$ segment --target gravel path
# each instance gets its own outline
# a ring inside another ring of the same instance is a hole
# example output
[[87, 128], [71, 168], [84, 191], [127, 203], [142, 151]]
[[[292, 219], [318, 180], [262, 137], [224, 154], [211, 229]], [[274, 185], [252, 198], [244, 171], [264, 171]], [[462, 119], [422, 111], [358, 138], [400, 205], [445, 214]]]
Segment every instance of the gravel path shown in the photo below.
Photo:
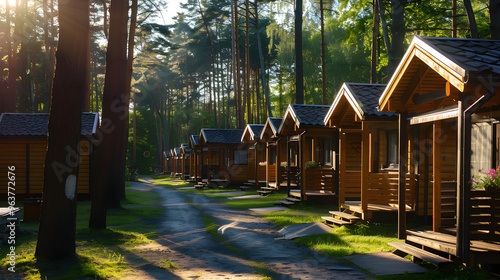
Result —
[[[133, 279], [138, 277], [144, 279], [264, 279], [263, 270], [274, 279], [366, 279], [371, 278], [360, 271], [353, 265], [346, 263], [340, 259], [331, 259], [289, 240], [278, 240], [277, 227], [272, 223], [258, 216], [251, 215], [249, 211], [236, 210], [213, 202], [207, 197], [202, 195], [183, 193], [144, 183], [131, 183], [134, 188], [150, 188], [164, 198], [161, 206], [165, 207], [163, 222], [159, 226], [157, 244], [136, 248], [135, 257], [149, 261], [141, 263], [130, 273], [122, 279]], [[214, 219], [219, 226], [219, 233], [223, 235], [222, 242], [213, 237], [206, 231], [203, 218]], [[160, 269], [150, 264], [157, 264], [164, 260], [169, 260], [179, 267], [174, 269]], [[133, 256], [128, 256], [128, 261], [134, 262]]]

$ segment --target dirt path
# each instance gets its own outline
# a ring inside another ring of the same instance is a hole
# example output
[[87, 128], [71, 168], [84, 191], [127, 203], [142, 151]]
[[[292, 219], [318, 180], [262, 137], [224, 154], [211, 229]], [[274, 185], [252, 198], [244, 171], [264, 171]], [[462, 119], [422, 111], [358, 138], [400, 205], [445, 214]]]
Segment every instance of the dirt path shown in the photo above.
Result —
[[[368, 276], [358, 271], [354, 266], [339, 259], [331, 259], [288, 240], [275, 240], [279, 235], [275, 232], [279, 229], [270, 222], [257, 216], [252, 215], [247, 211], [235, 210], [213, 202], [208, 198], [201, 195], [182, 193], [143, 183], [132, 183], [133, 188], [150, 188], [163, 197], [162, 205], [165, 209], [163, 221], [159, 226], [158, 232], [161, 236], [156, 239], [158, 244], [135, 247], [133, 253], [126, 255], [127, 262], [135, 264], [135, 269], [126, 275], [123, 279], [263, 279], [264, 272], [276, 279], [368, 279]], [[223, 235], [223, 242], [218, 241], [207, 232], [202, 217], [215, 220], [220, 225], [219, 234]], [[158, 268], [168, 260], [179, 267], [168, 269]]]

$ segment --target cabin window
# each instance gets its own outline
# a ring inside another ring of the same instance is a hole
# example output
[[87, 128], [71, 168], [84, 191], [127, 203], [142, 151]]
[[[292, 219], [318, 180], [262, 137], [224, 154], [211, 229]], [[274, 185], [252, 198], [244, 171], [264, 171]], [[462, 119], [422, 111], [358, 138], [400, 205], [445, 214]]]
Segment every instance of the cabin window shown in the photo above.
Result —
[[290, 166], [296, 166], [298, 161], [297, 159], [298, 155], [297, 150], [295, 145], [291, 145], [289, 150], [290, 158]]
[[483, 170], [484, 173], [491, 168], [493, 168], [492, 158], [493, 142], [493, 134], [492, 127], [490, 123], [482, 122], [484, 123], [473, 123], [471, 131], [471, 174], [476, 176], [479, 172], [479, 170]]
[[332, 164], [333, 144], [332, 139], [328, 138], [324, 139], [323, 140], [323, 153], [322, 164], [325, 166], [332, 166]]
[[248, 161], [248, 150], [234, 150], [233, 159], [233, 164], [236, 165], [247, 165]]
[[268, 148], [270, 149], [269, 152], [269, 165], [275, 165], [277, 160], [277, 150], [275, 146], [272, 146]]
[[398, 168], [398, 134], [397, 130], [388, 130], [390, 131], [386, 131], [386, 152], [387, 156], [386, 161], [386, 168]]

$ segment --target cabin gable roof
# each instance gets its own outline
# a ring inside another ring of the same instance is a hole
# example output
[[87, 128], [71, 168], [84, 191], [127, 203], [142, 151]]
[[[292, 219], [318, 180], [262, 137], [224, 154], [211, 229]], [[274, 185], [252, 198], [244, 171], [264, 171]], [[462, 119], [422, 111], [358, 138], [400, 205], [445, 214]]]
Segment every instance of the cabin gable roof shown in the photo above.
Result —
[[[47, 137], [48, 131], [49, 113], [4, 113], [0, 115], [0, 137]], [[98, 113], [88, 112], [81, 114], [81, 136], [90, 136], [95, 135], [98, 125]]]
[[324, 119], [329, 110], [330, 106], [326, 105], [320, 105], [298, 104], [289, 104], [289, 105], [286, 111], [279, 129], [280, 134], [285, 130], [293, 131], [295, 127], [299, 128], [312, 127], [324, 127]]
[[281, 125], [283, 118], [270, 117], [269, 116], [264, 125], [260, 138], [263, 139], [269, 139], [275, 137], [277, 137], [280, 125]]
[[241, 138], [243, 134], [244, 129], [211, 129], [205, 128], [201, 130], [199, 141], [199, 145], [212, 144], [225, 144], [234, 145], [241, 144]]
[[403, 58], [379, 100], [380, 111], [411, 112], [417, 112], [431, 110], [456, 104], [458, 93], [472, 91], [481, 77], [493, 76], [496, 81], [500, 78], [500, 40], [425, 37], [415, 36]]
[[246, 143], [255, 142], [260, 140], [261, 138], [261, 134], [264, 127], [264, 124], [247, 124], [241, 138], [241, 142]]
[[199, 138], [201, 136], [197, 135], [191, 135], [189, 139], [189, 146], [191, 149], [195, 149], [198, 146]]
[[191, 152], [191, 148], [190, 150], [188, 143], [182, 143], [180, 147], [180, 153], [185, 154], [189, 153]]
[[386, 86], [385, 84], [348, 83], [344, 83], [335, 98], [324, 120], [325, 126], [331, 121], [331, 126], [338, 126], [342, 127], [345, 124], [353, 125], [356, 120], [366, 120], [389, 119], [397, 117], [397, 114], [392, 112], [380, 112], [378, 109], [378, 101]]

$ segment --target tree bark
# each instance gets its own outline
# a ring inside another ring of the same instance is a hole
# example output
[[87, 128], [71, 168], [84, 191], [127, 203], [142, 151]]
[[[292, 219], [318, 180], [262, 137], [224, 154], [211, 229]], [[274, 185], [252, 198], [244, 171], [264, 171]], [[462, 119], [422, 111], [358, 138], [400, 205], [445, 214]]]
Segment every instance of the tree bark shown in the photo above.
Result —
[[267, 82], [264, 62], [262, 44], [260, 35], [261, 31], [259, 27], [258, 7], [258, 3], [257, 0], [255, 0], [255, 19], [256, 25], [255, 23], [256, 34], [258, 46], [259, 57], [261, 68], [262, 80], [262, 84], [266, 101], [267, 113], [269, 117], [272, 117], [271, 105], [270, 100], [270, 96], [269, 91], [267, 86]]
[[89, 226], [95, 229], [106, 228], [106, 221], [107, 207], [120, 207], [120, 198], [117, 192], [123, 171], [120, 170], [122, 165], [118, 162], [122, 159], [123, 147], [123, 137], [125, 133], [124, 119], [126, 118], [125, 111], [129, 111], [126, 105], [126, 71], [122, 71], [127, 68], [127, 32], [128, 10], [128, 2], [116, 0], [112, 0], [110, 8], [110, 25], [108, 45], [106, 56], [106, 70], [105, 81], [102, 105], [102, 124], [98, 131], [100, 143], [96, 153], [95, 180], [94, 189], [92, 193], [92, 202]]
[[296, 0], [295, 15], [295, 57], [296, 63], [295, 67], [296, 81], [296, 94], [295, 103], [300, 104], [304, 104], [303, 66], [302, 43], [302, 10], [303, 0]]
[[471, 34], [471, 38], [478, 38], [478, 33], [477, 26], [474, 13], [472, 8], [471, 1], [469, 0], [463, 0], [469, 24]]
[[89, 0], [75, 0], [59, 2], [59, 18], [60, 28], [57, 55], [57, 66], [52, 94], [52, 103], [48, 127], [48, 145], [45, 162], [43, 200], [40, 222], [38, 240], [35, 255], [38, 259], [54, 259], [75, 257], [76, 203], [76, 189], [79, 163], [78, 148], [81, 132], [81, 114], [84, 101], [87, 78], [86, 63], [88, 46], [86, 43], [89, 32]]
[[500, 40], [500, 0], [490, 0], [489, 2], [490, 22], [490, 29], [491, 39]]
[[[7, 79], [8, 86], [8, 90], [3, 96], [0, 106], [4, 106], [2, 107], [0, 112], [15, 112], [16, 106], [16, 90], [17, 68], [17, 45], [16, 40], [11, 37], [11, 20], [9, 0], [5, 0], [6, 10], [6, 21], [7, 53], [8, 57], [7, 58], [9, 70], [8, 81]], [[16, 9], [17, 11], [17, 4]]]
[[253, 123], [252, 116], [251, 104], [250, 81], [251, 73], [250, 68], [251, 70], [250, 63], [250, 46], [249, 31], [249, 16], [250, 18], [249, 9], [250, 9], [249, 4], [249, 0], [245, 0], [245, 10], [246, 8], [245, 14], [246, 24], [245, 31], [246, 35], [245, 40], [245, 91], [247, 106], [247, 124]]
[[326, 72], [325, 53], [325, 49], [324, 28], [324, 17], [323, 0], [320, 0], [320, 11], [321, 31], [321, 59], [322, 79], [322, 104], [325, 105], [327, 104], [326, 97]]
[[384, 39], [388, 55], [388, 76], [391, 77], [404, 54], [404, 50], [405, 24], [404, 14], [405, 0], [391, 0], [392, 10], [392, 20], [391, 33], [392, 41], [389, 36], [388, 27], [387, 23], [385, 19], [385, 8], [382, 0], [378, 0], [380, 11], [380, 18], [382, 22], [382, 26], [384, 37]]
[[370, 83], [375, 83], [377, 79], [376, 77], [377, 75], [377, 59], [378, 39], [379, 35], [380, 37], [380, 32], [379, 28], [380, 24], [379, 9], [378, 4], [378, 0], [374, 0], [373, 3], [373, 15], [374, 13], [373, 22], [372, 42], [371, 55], [371, 70]]

